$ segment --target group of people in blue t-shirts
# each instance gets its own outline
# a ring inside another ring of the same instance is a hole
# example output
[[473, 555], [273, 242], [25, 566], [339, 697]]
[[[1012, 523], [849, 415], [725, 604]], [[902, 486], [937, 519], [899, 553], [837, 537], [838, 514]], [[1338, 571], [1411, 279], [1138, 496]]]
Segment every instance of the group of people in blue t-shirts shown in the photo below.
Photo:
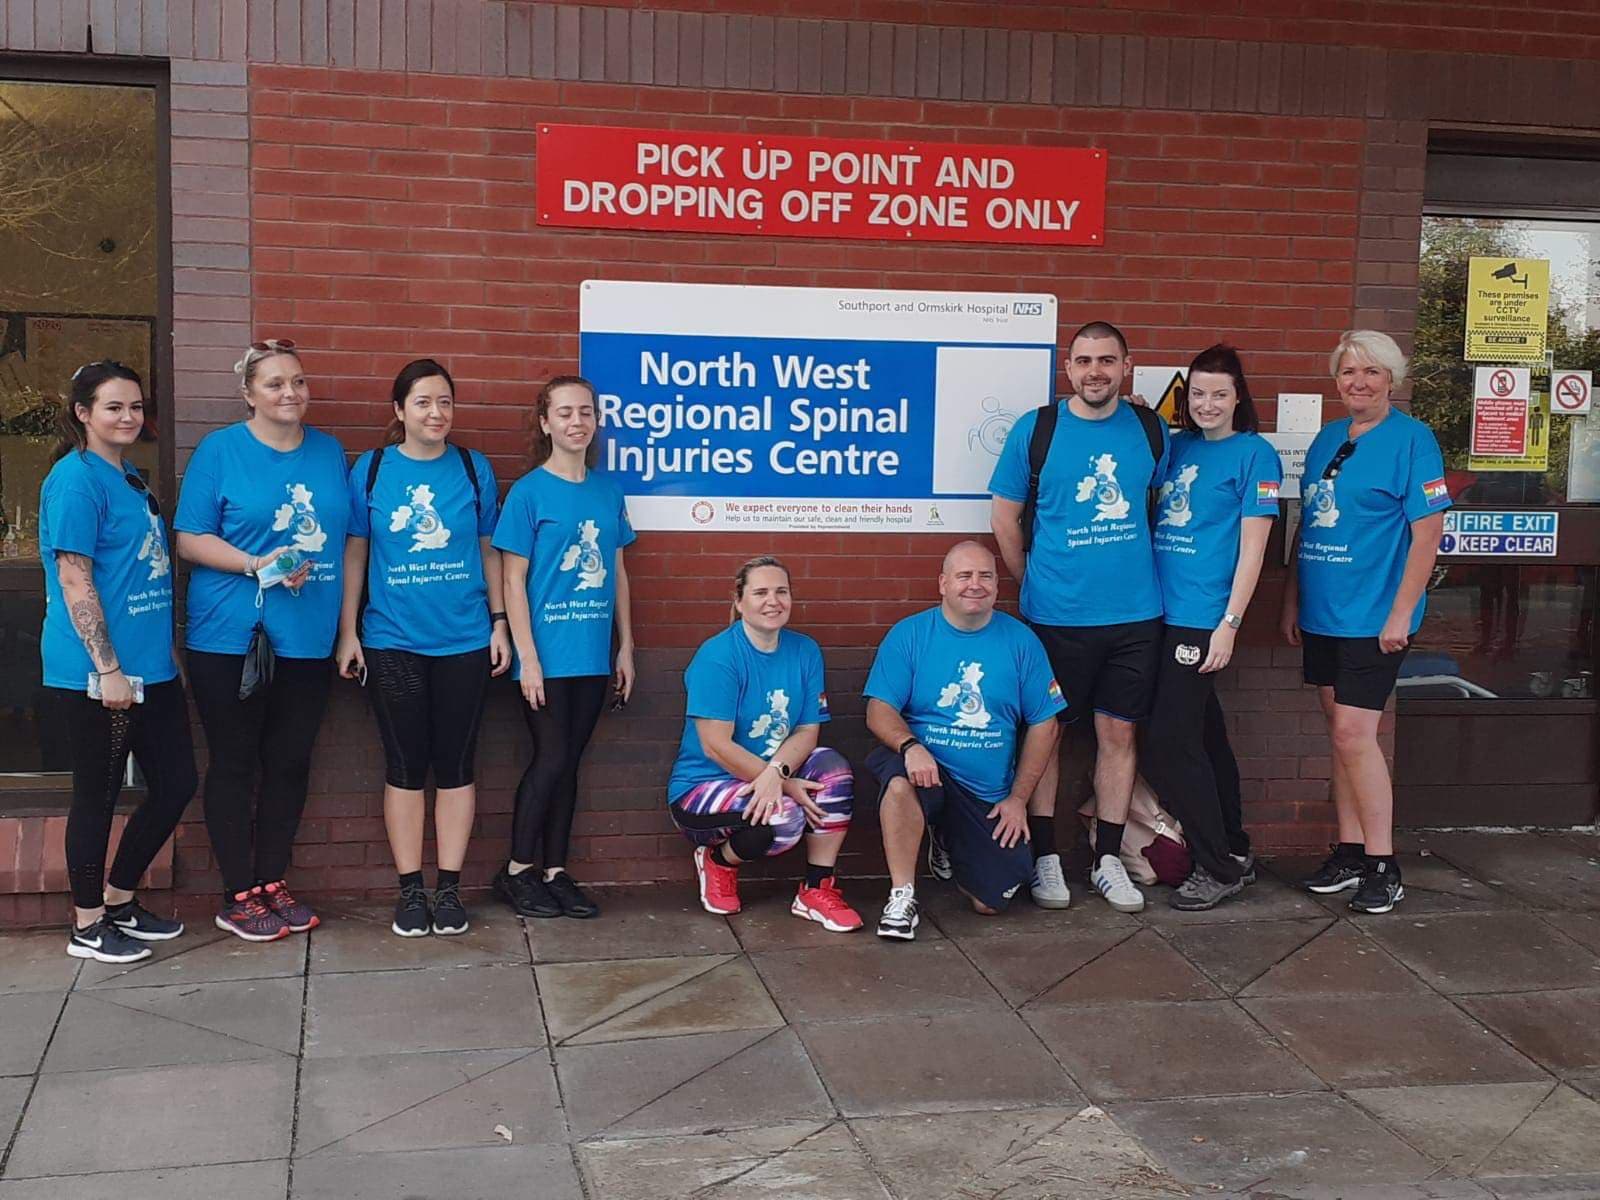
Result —
[[[72, 734], [73, 799], [65, 839], [74, 913], [68, 953], [107, 962], [134, 962], [184, 927], [141, 906], [133, 890], [199, 788], [222, 891], [216, 926], [249, 942], [277, 941], [320, 920], [285, 880], [307, 793], [313, 747], [336, 674], [360, 682], [371, 701], [385, 758], [384, 816], [398, 879], [392, 932], [405, 938], [467, 931], [460, 876], [475, 817], [475, 748], [490, 677], [513, 672], [534, 749], [517, 789], [510, 845], [492, 892], [522, 917], [595, 917], [600, 908], [566, 870], [580, 762], [605, 706], [625, 706], [636, 679], [626, 548], [635, 540], [620, 487], [597, 471], [596, 392], [581, 376], [552, 378], [534, 400], [529, 469], [501, 501], [489, 460], [451, 442], [456, 386], [442, 363], [419, 358], [397, 373], [384, 443], [349, 466], [339, 441], [305, 423], [310, 388], [293, 342], [255, 342], [235, 367], [249, 416], [202, 439], [185, 470], [170, 543], [158, 502], [125, 453], [150, 431], [138, 373], [109, 359], [79, 369], [63, 408], [61, 447], [41, 491], [40, 538], [48, 596], [42, 646], [45, 689]], [[1093, 887], [1117, 910], [1138, 911], [1146, 901], [1124, 866], [1122, 837], [1140, 772], [1182, 824], [1193, 867], [1170, 903], [1209, 909], [1255, 878], [1235, 764], [1215, 686], [1256, 588], [1282, 481], [1277, 455], [1263, 438], [1239, 355], [1219, 344], [1193, 360], [1179, 433], [1119, 394], [1131, 360], [1121, 332], [1095, 321], [1069, 343], [1070, 396], [1017, 421], [991, 479], [996, 553], [974, 540], [950, 548], [937, 579], [939, 603], [888, 630], [864, 686], [890, 891], [876, 932], [910, 940], [920, 919], [914, 879], [925, 832], [932, 875], [954, 881], [978, 913], [999, 913], [1025, 885], [1037, 905], [1062, 909], [1071, 901], [1053, 829], [1061, 736], [1093, 732]], [[1432, 433], [1390, 404], [1407, 364], [1386, 335], [1358, 330], [1342, 337], [1329, 364], [1350, 417], [1327, 426], [1307, 454], [1303, 517], [1281, 622], [1328, 717], [1340, 844], [1304, 886], [1320, 893], [1354, 889], [1353, 908], [1385, 913], [1404, 895], [1391, 847], [1392, 792], [1376, 729], [1409, 639], [1416, 630], [1449, 496]], [[805, 844], [806, 867], [790, 911], [840, 933], [862, 926], [834, 872], [854, 808], [854, 769], [818, 736], [830, 716], [821, 648], [790, 627], [794, 580], [779, 559], [763, 555], [736, 572], [729, 625], [701, 645], [687, 669], [684, 733], [666, 790], [670, 818], [691, 843], [701, 904], [712, 913], [739, 912], [738, 866]], [[120, 780], [131, 752], [147, 783], [108, 870], [105, 861]], [[172, 550], [189, 565], [184, 676], [174, 653]], [[1020, 621], [996, 609], [1000, 560], [1022, 585]], [[421, 872], [430, 779], [438, 869], [432, 890]], [[206, 778], [197, 778], [184, 681], [207, 737]]]

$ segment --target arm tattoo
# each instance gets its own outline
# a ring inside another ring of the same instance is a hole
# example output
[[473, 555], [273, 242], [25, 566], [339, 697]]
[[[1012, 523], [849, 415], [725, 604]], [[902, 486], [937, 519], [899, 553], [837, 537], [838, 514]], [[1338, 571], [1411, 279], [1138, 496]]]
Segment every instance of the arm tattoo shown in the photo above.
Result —
[[115, 669], [119, 661], [109, 635], [99, 594], [93, 584], [91, 560], [85, 555], [74, 553], [59, 553], [58, 569], [63, 578], [63, 592], [67, 592], [70, 576], [71, 589], [80, 593], [70, 601], [69, 614], [73, 626], [98, 670], [103, 672]]

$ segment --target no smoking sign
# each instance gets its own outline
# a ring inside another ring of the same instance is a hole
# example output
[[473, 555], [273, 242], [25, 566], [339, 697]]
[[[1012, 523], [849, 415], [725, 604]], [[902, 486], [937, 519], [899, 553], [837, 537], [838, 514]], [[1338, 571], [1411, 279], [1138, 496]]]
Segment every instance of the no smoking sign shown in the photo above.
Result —
[[1553, 371], [1551, 399], [1552, 412], [1567, 415], [1585, 415], [1591, 411], [1592, 395], [1592, 377], [1590, 371]]

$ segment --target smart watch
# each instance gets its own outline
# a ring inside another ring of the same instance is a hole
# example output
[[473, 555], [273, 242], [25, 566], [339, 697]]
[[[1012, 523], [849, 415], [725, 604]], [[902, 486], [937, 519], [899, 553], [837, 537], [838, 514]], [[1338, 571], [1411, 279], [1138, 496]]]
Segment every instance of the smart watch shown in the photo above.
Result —
[[1238, 630], [1242, 625], [1242, 618], [1230, 612], [1224, 614], [1223, 621], [1233, 629]]
[[903, 756], [912, 746], [921, 745], [920, 739], [915, 736], [910, 736], [898, 748], [897, 753]]
[[775, 767], [782, 778], [788, 780], [792, 775], [792, 769], [786, 762], [774, 758], [769, 764]]

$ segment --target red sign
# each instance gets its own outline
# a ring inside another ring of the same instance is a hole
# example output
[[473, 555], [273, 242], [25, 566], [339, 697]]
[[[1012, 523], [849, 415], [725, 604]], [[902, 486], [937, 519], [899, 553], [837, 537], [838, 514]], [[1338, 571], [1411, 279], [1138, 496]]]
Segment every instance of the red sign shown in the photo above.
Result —
[[1519, 456], [1525, 454], [1529, 421], [1529, 403], [1527, 399], [1508, 398], [1504, 399], [1491, 396], [1478, 396], [1474, 404], [1470, 448], [1470, 454], [1474, 456]]
[[1107, 153], [1098, 149], [885, 141], [540, 124], [537, 157], [538, 221], [540, 225], [770, 236], [1097, 246], [1104, 242]]

